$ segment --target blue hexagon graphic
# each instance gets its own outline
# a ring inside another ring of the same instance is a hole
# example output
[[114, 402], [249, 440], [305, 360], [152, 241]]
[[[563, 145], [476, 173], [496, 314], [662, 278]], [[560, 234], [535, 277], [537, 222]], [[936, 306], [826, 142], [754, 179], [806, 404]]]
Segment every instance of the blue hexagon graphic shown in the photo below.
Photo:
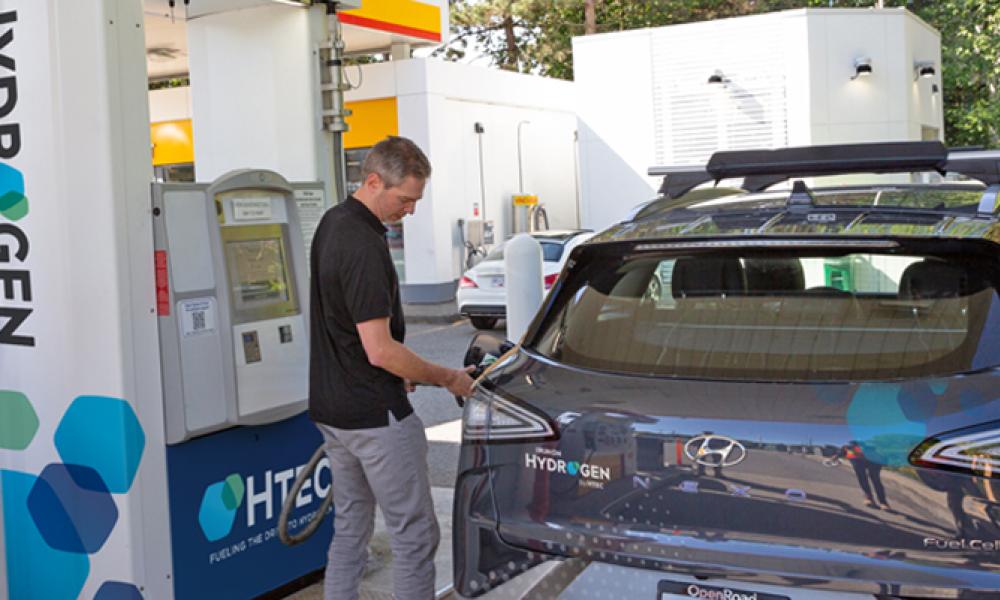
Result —
[[237, 511], [243, 500], [245, 490], [242, 478], [237, 474], [231, 474], [227, 479], [210, 485], [205, 490], [199, 511], [198, 519], [202, 530], [207, 540], [214, 542], [226, 537], [231, 532]]
[[28, 498], [38, 478], [33, 475], [11, 471], [0, 471], [0, 489], [3, 495], [4, 540], [7, 565], [8, 591], [10, 600], [24, 600], [38, 598], [57, 600], [77, 599], [91, 570], [87, 554], [70, 553], [50, 548], [36, 526], [36, 519], [29, 511]]
[[93, 554], [100, 550], [112, 532], [118, 519], [118, 511], [113, 498], [106, 488], [99, 474], [91, 468], [77, 465], [50, 464], [42, 472], [32, 488], [28, 500], [29, 510], [42, 536], [52, 548], [68, 552]]
[[94, 597], [94, 600], [143, 600], [143, 596], [139, 590], [135, 585], [129, 583], [113, 581], [106, 581], [98, 590]]
[[[107, 490], [113, 493], [127, 493], [133, 481], [139, 465], [145, 444], [144, 432], [132, 408], [126, 401], [116, 398], [97, 396], [80, 396], [73, 401], [59, 425], [55, 435], [55, 444], [64, 463], [89, 467], [97, 472], [103, 480]], [[76, 481], [81, 488], [89, 485], [91, 481]]]

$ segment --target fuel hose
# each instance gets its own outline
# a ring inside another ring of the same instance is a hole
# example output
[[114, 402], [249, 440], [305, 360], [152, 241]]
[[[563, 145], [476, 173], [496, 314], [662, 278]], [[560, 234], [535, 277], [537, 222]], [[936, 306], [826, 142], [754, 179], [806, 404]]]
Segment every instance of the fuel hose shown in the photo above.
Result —
[[333, 502], [333, 481], [314, 518], [301, 531], [291, 534], [288, 530], [288, 521], [298, 495], [305, 482], [311, 478], [318, 464], [325, 454], [327, 444], [321, 444], [317, 449], [307, 464], [297, 476], [288, 495], [286, 496], [280, 513], [277, 527], [279, 539], [287, 546], [294, 546], [303, 542], [311, 536], [321, 525]]

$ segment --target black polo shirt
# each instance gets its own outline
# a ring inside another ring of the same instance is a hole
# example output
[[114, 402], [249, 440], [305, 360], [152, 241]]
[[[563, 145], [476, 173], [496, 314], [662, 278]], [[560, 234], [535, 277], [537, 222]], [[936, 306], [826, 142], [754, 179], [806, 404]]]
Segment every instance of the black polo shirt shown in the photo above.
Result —
[[352, 195], [346, 201], [328, 210], [321, 220], [315, 233], [311, 249], [310, 386], [309, 414], [314, 421], [342, 429], [357, 429], [387, 426], [389, 411], [399, 421], [413, 412], [401, 378], [370, 364], [355, 324], [378, 318], [390, 317], [391, 336], [402, 344], [405, 334], [398, 280], [385, 237], [386, 229], [369, 209]]

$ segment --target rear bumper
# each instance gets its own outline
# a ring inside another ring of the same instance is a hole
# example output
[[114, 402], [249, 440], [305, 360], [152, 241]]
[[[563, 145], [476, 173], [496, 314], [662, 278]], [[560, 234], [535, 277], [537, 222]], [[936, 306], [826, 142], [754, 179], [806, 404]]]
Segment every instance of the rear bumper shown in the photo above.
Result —
[[640, 528], [633, 530], [605, 525], [602, 533], [595, 524], [587, 523], [571, 530], [550, 528], [538, 523], [504, 523], [494, 533], [499, 543], [511, 549], [540, 548], [545, 559], [564, 557], [659, 572], [664, 580], [675, 574], [698, 577], [708, 584], [713, 580], [745, 582], [744, 588], [758, 586], [802, 587], [831, 594], [838, 598], [854, 593], [869, 598], [954, 598], [983, 600], [1000, 598], [1000, 574], [965, 568], [959, 564], [949, 567], [930, 567], [902, 557], [896, 558], [873, 556], [845, 551], [811, 550], [787, 546], [744, 542], [723, 539], [711, 540], [693, 535], [656, 533]]
[[506, 318], [506, 307], [502, 305], [472, 304], [466, 304], [459, 307], [459, 311], [462, 316], [471, 317], [481, 317]]

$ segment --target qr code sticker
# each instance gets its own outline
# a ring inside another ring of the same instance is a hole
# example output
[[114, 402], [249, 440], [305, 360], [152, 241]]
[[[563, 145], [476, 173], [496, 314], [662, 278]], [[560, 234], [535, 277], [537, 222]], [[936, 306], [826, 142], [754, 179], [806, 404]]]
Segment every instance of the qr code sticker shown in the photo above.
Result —
[[202, 331], [206, 329], [206, 324], [205, 311], [201, 310], [202, 311], [192, 311], [192, 330], [196, 332], [198, 331]]

